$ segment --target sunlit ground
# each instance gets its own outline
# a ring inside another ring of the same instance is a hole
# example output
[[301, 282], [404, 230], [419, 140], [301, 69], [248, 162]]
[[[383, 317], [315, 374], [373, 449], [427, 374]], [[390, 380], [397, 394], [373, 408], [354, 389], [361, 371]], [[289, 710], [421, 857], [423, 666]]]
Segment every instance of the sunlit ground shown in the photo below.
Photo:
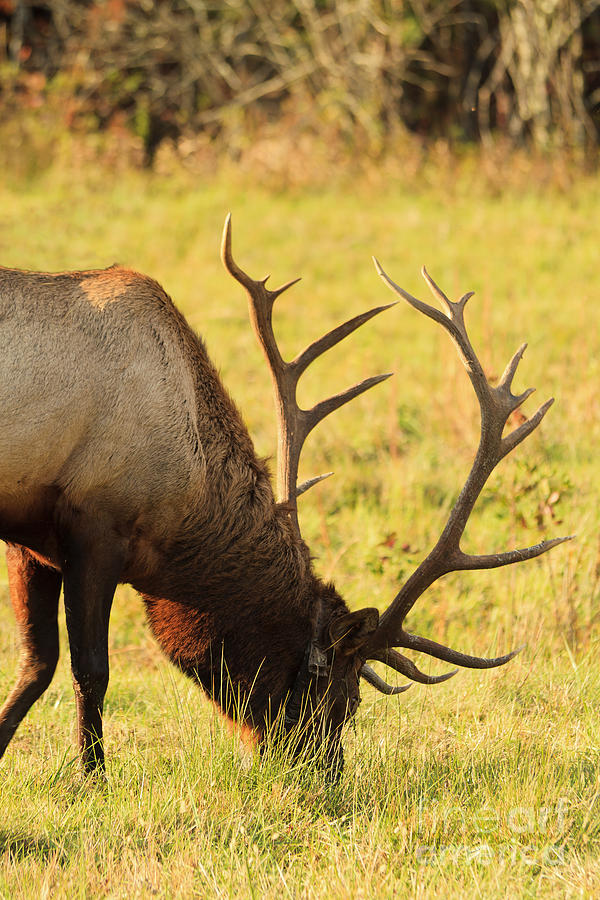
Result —
[[[52, 171], [32, 181], [4, 179], [0, 191], [0, 258], [5, 266], [54, 270], [103, 266], [118, 261], [158, 278], [202, 336], [240, 408], [260, 454], [273, 455], [276, 445], [268, 375], [248, 324], [244, 294], [222, 269], [218, 249], [225, 213], [233, 211], [235, 257], [250, 274], [280, 283], [301, 274], [303, 280], [279, 301], [275, 325], [287, 357], [343, 319], [392, 299], [369, 259], [375, 253], [393, 279], [415, 295], [430, 299], [418, 271], [424, 262], [445, 291], [455, 297], [474, 289], [467, 317], [473, 341], [489, 377], [498, 376], [520, 343], [529, 342], [515, 388], [538, 387], [525, 412], [554, 395], [556, 402], [541, 426], [495, 473], [467, 527], [465, 550], [489, 553], [576, 531], [576, 540], [523, 567], [448, 576], [417, 603], [407, 628], [468, 652], [494, 655], [526, 642], [523, 653], [503, 669], [485, 672], [461, 671], [452, 681], [385, 699], [366, 686], [355, 730], [347, 732], [346, 773], [337, 788], [278, 759], [263, 763], [229, 734], [210, 704], [163, 661], [145, 626], [141, 604], [130, 587], [119, 590], [111, 625], [111, 677], [106, 710], [107, 785], [93, 790], [78, 783], [72, 738], [73, 704], [66, 651], [52, 686], [24, 721], [0, 766], [0, 893], [10, 898], [93, 896], [419, 897], [594, 896], [600, 893], [598, 594], [600, 477], [598, 473], [600, 333], [598, 290], [599, 181], [583, 178], [565, 190], [537, 183], [501, 192], [480, 187], [475, 167], [444, 183], [347, 181], [313, 190], [260, 188], [243, 179]], [[351, 607], [389, 604], [400, 584], [434, 543], [468, 470], [478, 436], [477, 404], [454, 348], [439, 327], [402, 303], [365, 326], [307, 372], [299, 400], [306, 405], [369, 375], [393, 370], [396, 376], [324, 422], [307, 443], [300, 478], [334, 469], [336, 475], [301, 500], [301, 523], [321, 574], [333, 578]], [[4, 573], [0, 587], [0, 689], [8, 692], [18, 659]], [[444, 664], [420, 659], [427, 671], [440, 673]]]

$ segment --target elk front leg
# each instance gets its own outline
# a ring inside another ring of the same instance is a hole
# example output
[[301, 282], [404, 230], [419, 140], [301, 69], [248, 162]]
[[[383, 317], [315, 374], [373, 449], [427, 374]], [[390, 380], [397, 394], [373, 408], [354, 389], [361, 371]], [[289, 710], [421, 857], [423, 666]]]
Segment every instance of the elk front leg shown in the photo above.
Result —
[[102, 717], [104, 700], [109, 678], [108, 647], [108, 627], [113, 596], [121, 574], [124, 551], [116, 535], [83, 526], [76, 535], [67, 541], [63, 570], [65, 610], [71, 657], [71, 664], [76, 704], [78, 745], [84, 772], [89, 773], [104, 769], [104, 754], [102, 738]]
[[20, 665], [16, 683], [0, 712], [0, 758], [20, 723], [32, 705], [48, 687], [54, 674], [59, 654], [57, 615], [62, 578], [60, 572], [39, 562], [25, 547], [8, 543], [6, 553], [10, 595], [14, 611], [20, 639]]

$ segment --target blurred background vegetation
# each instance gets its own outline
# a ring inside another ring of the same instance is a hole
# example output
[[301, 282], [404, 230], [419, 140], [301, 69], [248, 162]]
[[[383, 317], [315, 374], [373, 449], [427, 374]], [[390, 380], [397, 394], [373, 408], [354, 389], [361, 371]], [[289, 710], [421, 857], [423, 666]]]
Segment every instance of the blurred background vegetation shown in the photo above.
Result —
[[[304, 276], [276, 310], [276, 330], [285, 359], [348, 317], [391, 299], [368, 259], [374, 251], [394, 279], [420, 298], [426, 289], [417, 274], [423, 261], [451, 297], [475, 289], [467, 315], [473, 342], [492, 383], [524, 338], [530, 345], [515, 383], [540, 387], [523, 412], [554, 395], [556, 404], [529, 442], [495, 471], [467, 529], [465, 551], [485, 554], [576, 531], [577, 539], [526, 565], [482, 573], [459, 573], [437, 582], [411, 613], [409, 629], [468, 652], [493, 656], [525, 643], [527, 647], [505, 670], [463, 672], [447, 684], [415, 688], [394, 703], [367, 686], [355, 729], [346, 733], [346, 776], [335, 789], [241, 752], [210, 704], [160, 656], [131, 587], [120, 586], [110, 625], [111, 682], [105, 712], [109, 776], [105, 791], [79, 786], [69, 730], [74, 715], [68, 653], [64, 651], [52, 685], [27, 717], [1, 764], [0, 897], [280, 897], [553, 898], [600, 897], [600, 748], [598, 739], [600, 620], [600, 333], [598, 287], [600, 80], [600, 0], [116, 0], [34, 3], [0, 0], [0, 259], [4, 265], [49, 271], [110, 265], [117, 259], [159, 279], [198, 331], [242, 412], [259, 454], [273, 456], [276, 444], [268, 374], [248, 322], [243, 292], [222, 269], [217, 248], [225, 212], [233, 210], [235, 257], [253, 277], [271, 272], [273, 285]], [[454, 349], [442, 330], [400, 304], [330, 353], [303, 377], [298, 400], [304, 407], [371, 374], [394, 370], [395, 377], [323, 422], [306, 444], [300, 478], [332, 470], [337, 474], [301, 505], [302, 528], [320, 576], [333, 579], [351, 608], [386, 605], [438, 536], [470, 466], [479, 430], [477, 403]], [[0, 700], [13, 683], [18, 651], [4, 563], [0, 553]], [[61, 615], [61, 646], [68, 647]]]
[[459, 152], [464, 145], [530, 149], [539, 154], [560, 153], [588, 166], [596, 167], [600, 119], [600, 0], [160, 0], [156, 2], [124, 0], [52, 0], [43, 4], [23, 0], [0, 0], [0, 163], [14, 163], [25, 145], [35, 148], [35, 167], [52, 163], [65, 131], [78, 139], [96, 136], [96, 152], [111, 153], [127, 164], [154, 166], [162, 154], [175, 156], [194, 169], [214, 163], [214, 156], [278, 167], [290, 174], [289, 157], [303, 153], [308, 168], [314, 144], [326, 145], [328, 163], [353, 158], [372, 162], [397, 151], [398, 146], [423, 154], [436, 142]]

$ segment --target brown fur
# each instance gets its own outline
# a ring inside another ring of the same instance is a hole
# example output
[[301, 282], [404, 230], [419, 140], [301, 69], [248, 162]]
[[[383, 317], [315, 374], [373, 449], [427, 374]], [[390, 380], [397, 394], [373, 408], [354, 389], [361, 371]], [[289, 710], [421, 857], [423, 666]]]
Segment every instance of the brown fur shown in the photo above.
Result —
[[[0, 441], [0, 536], [9, 543], [9, 579], [22, 645], [21, 675], [0, 713], [0, 756], [32, 702], [44, 691], [52, 676], [58, 651], [56, 625], [58, 591], [63, 583], [83, 764], [88, 771], [103, 763], [101, 709], [108, 680], [107, 623], [116, 583], [129, 582], [143, 595], [152, 632], [168, 656], [231, 714], [232, 697], [245, 701], [245, 721], [260, 734], [285, 701], [298, 673], [321, 603], [321, 641], [327, 646], [329, 625], [348, 610], [333, 588], [320, 583], [312, 573], [308, 550], [275, 502], [266, 464], [257, 458], [243, 422], [201, 343], [157, 282], [119, 266], [100, 271], [49, 274], [0, 269], [0, 406], [4, 424]], [[334, 679], [348, 701], [347, 679], [358, 684], [356, 665], [338, 645]], [[334, 690], [327, 708], [336, 729], [348, 712]]]

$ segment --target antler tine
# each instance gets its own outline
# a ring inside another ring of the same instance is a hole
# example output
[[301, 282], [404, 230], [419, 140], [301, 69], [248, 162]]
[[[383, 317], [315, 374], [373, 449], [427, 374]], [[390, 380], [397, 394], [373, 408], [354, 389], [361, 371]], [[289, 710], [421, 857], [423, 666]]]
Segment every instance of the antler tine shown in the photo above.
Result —
[[273, 382], [278, 420], [278, 498], [288, 513], [298, 534], [297, 497], [328, 475], [319, 476], [304, 483], [297, 487], [298, 464], [302, 447], [309, 433], [324, 417], [352, 399], [387, 378], [389, 374], [371, 377], [338, 394], [318, 403], [307, 411], [299, 407], [296, 398], [297, 385], [301, 375], [314, 360], [372, 318], [395, 304], [376, 307], [347, 321], [312, 343], [292, 361], [283, 360], [274, 335], [272, 324], [272, 311], [274, 302], [281, 293], [296, 283], [296, 279], [273, 291], [266, 289], [266, 280], [254, 281], [234, 261], [232, 252], [231, 219], [230, 213], [226, 219], [223, 234], [221, 256], [226, 269], [247, 291], [251, 323], [267, 360]]
[[253, 280], [239, 267], [233, 258], [232, 245], [231, 213], [226, 218], [223, 233], [221, 249], [221, 257], [227, 271], [247, 290], [250, 316], [252, 325], [270, 366], [272, 376], [276, 384], [283, 379], [287, 364], [283, 361], [274, 337], [271, 321], [273, 302], [280, 293], [294, 282], [290, 283], [277, 291], [271, 291], [266, 288], [266, 283], [268, 276], [262, 281]]
[[403, 625], [406, 616], [416, 601], [433, 582], [451, 571], [497, 567], [537, 557], [572, 537], [555, 538], [524, 549], [485, 555], [469, 555], [460, 550], [460, 541], [472, 510], [489, 476], [500, 460], [530, 434], [539, 424], [553, 402], [549, 399], [524, 423], [505, 436], [503, 432], [510, 415], [531, 394], [531, 389], [514, 396], [511, 387], [516, 370], [525, 350], [525, 344], [513, 356], [496, 387], [489, 383], [469, 339], [464, 322], [464, 308], [471, 294], [466, 294], [457, 302], [450, 301], [423, 268], [422, 272], [432, 291], [446, 309], [446, 313], [413, 297], [393, 282], [375, 259], [376, 269], [389, 288], [418, 310], [442, 325], [456, 344], [478, 399], [481, 413], [481, 436], [474, 462], [462, 490], [434, 547], [403, 586], [380, 619], [380, 623], [364, 652], [365, 659], [379, 659], [412, 677], [403, 656], [391, 648], [396, 647], [410, 648], [462, 666], [477, 668], [488, 668], [505, 664], [519, 651], [492, 659], [469, 656], [405, 631]]
[[459, 652], [426, 638], [404, 632], [405, 642], [403, 646], [416, 651], [425, 653], [435, 658], [467, 668], [482, 669], [492, 668], [504, 665], [516, 656], [525, 648], [524, 644], [509, 653], [495, 658], [486, 658], [473, 656]]
[[360, 675], [370, 684], [382, 693], [389, 695], [396, 695], [404, 692], [410, 688], [412, 684], [397, 686], [392, 686], [385, 682], [366, 662], [361, 666]]
[[378, 660], [416, 682], [424, 684], [434, 684], [443, 682], [454, 676], [458, 670], [456, 669], [438, 676], [429, 676], [419, 670], [413, 662], [392, 648], [388, 648], [377, 653], [372, 654], [371, 658]]
[[304, 372], [310, 363], [376, 315], [396, 305], [397, 301], [390, 304], [380, 306], [367, 311], [341, 324], [319, 339], [313, 342], [298, 355], [291, 364], [297, 372], [298, 376]]
[[312, 478], [308, 479], [297, 486], [296, 491], [296, 495], [297, 497], [304, 493], [311, 488], [316, 484], [330, 477], [335, 473], [332, 472], [328, 472]]

